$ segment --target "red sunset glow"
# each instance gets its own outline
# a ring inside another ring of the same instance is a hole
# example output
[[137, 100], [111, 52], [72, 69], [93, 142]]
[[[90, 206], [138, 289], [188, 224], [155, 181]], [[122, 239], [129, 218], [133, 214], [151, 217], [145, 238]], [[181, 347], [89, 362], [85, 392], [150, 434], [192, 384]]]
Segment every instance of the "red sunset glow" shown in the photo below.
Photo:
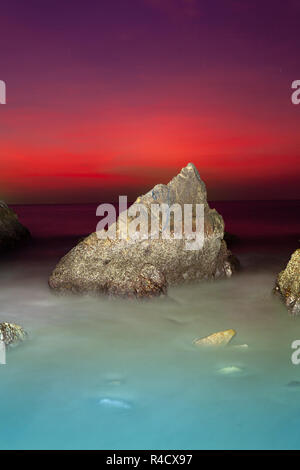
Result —
[[[243, 9], [240, 2], [231, 1], [214, 12], [208, 2], [167, 1], [162, 9], [158, 1], [135, 1], [135, 15], [127, 15], [120, 1], [115, 3], [116, 8], [95, 5], [82, 13], [78, 6], [69, 14], [67, 23], [64, 10], [55, 17], [56, 4], [49, 19], [46, 8], [36, 7], [34, 16], [27, 13], [22, 22], [13, 20], [13, 12], [8, 5], [4, 8], [5, 42], [1, 41], [1, 78], [7, 83], [7, 104], [0, 107], [1, 197], [10, 202], [96, 202], [125, 193], [134, 196], [159, 182], [166, 182], [183, 166], [192, 160], [207, 185], [210, 199], [286, 199], [299, 197], [296, 175], [299, 171], [300, 125], [300, 107], [291, 104], [291, 83], [297, 76], [296, 58], [290, 48], [299, 38], [296, 22], [290, 21], [297, 3], [290, 2], [285, 17], [270, 17], [262, 2], [252, 2], [252, 7]], [[277, 39], [269, 37], [280, 21], [283, 30], [285, 20], [289, 25], [287, 36], [278, 49]], [[251, 21], [259, 12], [265, 25], [256, 24], [255, 32]], [[227, 16], [226, 28], [222, 21], [222, 14]], [[233, 16], [238, 10], [239, 22]]]

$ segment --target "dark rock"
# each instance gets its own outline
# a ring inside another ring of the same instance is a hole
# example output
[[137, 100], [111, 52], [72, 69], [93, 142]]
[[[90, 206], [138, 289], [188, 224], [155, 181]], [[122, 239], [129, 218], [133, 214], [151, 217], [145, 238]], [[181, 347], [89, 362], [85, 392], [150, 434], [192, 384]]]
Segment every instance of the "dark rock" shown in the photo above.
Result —
[[6, 250], [17, 247], [18, 246], [26, 241], [30, 238], [30, 232], [19, 222], [18, 217], [13, 210], [12, 210], [2, 201], [0, 201], [0, 252]]
[[4, 342], [7, 346], [10, 345], [14, 346], [23, 341], [26, 339], [27, 335], [26, 333], [21, 326], [14, 324], [5, 322], [1, 322], [3, 323], [0, 323], [0, 339], [4, 341]]
[[287, 386], [293, 388], [300, 388], [300, 381], [292, 381], [288, 383]]
[[297, 249], [292, 255], [285, 269], [279, 273], [276, 282], [273, 292], [277, 295], [283, 300], [287, 307], [290, 312], [294, 315], [300, 315], [300, 249]]
[[224, 240], [225, 240], [228, 247], [231, 247], [235, 245], [240, 242], [240, 238], [236, 235], [226, 231], [224, 233]]
[[[188, 164], [181, 172], [166, 185], [159, 184], [146, 194], [138, 198], [135, 203], [142, 204], [146, 207], [148, 221], [150, 219], [150, 205], [164, 203], [170, 206], [177, 202], [184, 210], [184, 204], [204, 204], [204, 246], [198, 249], [186, 250], [186, 242], [188, 235], [184, 234], [182, 239], [165, 239], [161, 237], [165, 229], [159, 221], [159, 238], [134, 240], [127, 237], [125, 240], [115, 239], [100, 239], [95, 232], [83, 240], [62, 259], [53, 272], [49, 280], [49, 286], [57, 292], [91, 293], [113, 295], [120, 295], [126, 297], [150, 297], [166, 293], [166, 285], [175, 285], [192, 281], [214, 279], [231, 276], [237, 267], [237, 261], [228, 249], [224, 240], [224, 223], [222, 218], [215, 209], [210, 209], [207, 200], [206, 187], [193, 164]], [[119, 236], [122, 232], [122, 226], [119, 218], [115, 225], [116, 231]], [[174, 221], [170, 221], [171, 233], [174, 229]]]

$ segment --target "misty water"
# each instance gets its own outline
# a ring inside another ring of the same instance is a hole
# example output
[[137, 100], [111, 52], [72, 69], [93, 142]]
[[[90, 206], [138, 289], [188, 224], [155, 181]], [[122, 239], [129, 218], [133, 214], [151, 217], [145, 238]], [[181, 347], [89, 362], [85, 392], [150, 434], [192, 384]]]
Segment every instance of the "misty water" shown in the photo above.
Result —
[[[0, 367], [0, 449], [295, 449], [300, 448], [300, 367], [291, 363], [291, 343], [300, 337], [300, 318], [292, 318], [278, 299], [272, 297], [271, 292], [276, 275], [285, 265], [294, 249], [298, 247], [299, 227], [295, 219], [300, 207], [299, 202], [265, 203], [215, 203], [224, 217], [227, 229], [239, 237], [230, 249], [240, 258], [243, 270], [231, 279], [183, 286], [169, 289], [169, 299], [158, 299], [150, 302], [114, 301], [84, 297], [57, 297], [48, 289], [47, 278], [57, 262], [82, 236], [94, 230], [97, 223], [94, 206], [21, 206], [16, 208], [22, 222], [30, 228], [35, 238], [31, 245], [0, 262], [0, 320], [21, 324], [29, 333], [29, 341], [7, 352], [7, 364]], [[238, 332], [230, 347], [209, 350], [193, 346], [193, 339], [232, 327]], [[233, 347], [247, 343], [248, 348]]]

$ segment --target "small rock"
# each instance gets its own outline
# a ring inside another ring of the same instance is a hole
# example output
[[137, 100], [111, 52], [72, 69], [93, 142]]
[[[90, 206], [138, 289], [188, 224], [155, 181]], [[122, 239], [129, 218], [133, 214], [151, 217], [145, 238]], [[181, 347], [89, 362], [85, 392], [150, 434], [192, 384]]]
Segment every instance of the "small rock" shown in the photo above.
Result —
[[227, 330], [215, 333], [203, 338], [197, 339], [194, 340], [194, 344], [198, 346], [222, 346], [227, 345], [236, 334], [236, 331], [232, 329]]
[[17, 216], [14, 211], [9, 208], [3, 201], [0, 201], [0, 251], [2, 251], [16, 247], [30, 238], [30, 234], [28, 230], [20, 223]]
[[119, 380], [110, 380], [112, 381], [108, 382], [109, 385], [114, 386], [120, 386], [122, 382]]
[[290, 387], [294, 388], [299, 387], [300, 387], [300, 381], [292, 381], [288, 383], [287, 386]]
[[273, 293], [280, 296], [280, 297], [286, 305], [291, 314], [296, 315], [300, 315], [300, 249], [297, 249], [292, 255], [285, 269], [279, 273], [276, 282], [274, 290], [273, 288]]
[[122, 400], [109, 398], [103, 398], [99, 400], [99, 405], [111, 408], [117, 408], [126, 409], [130, 409], [131, 407], [131, 405], [127, 402]]
[[218, 372], [222, 374], [227, 375], [234, 374], [242, 372], [242, 369], [236, 366], [226, 366], [228, 367], [221, 368]]
[[27, 334], [21, 326], [14, 324], [5, 322], [1, 322], [3, 323], [0, 323], [0, 337], [2, 337], [6, 346], [11, 345], [13, 346], [25, 340], [27, 336]]

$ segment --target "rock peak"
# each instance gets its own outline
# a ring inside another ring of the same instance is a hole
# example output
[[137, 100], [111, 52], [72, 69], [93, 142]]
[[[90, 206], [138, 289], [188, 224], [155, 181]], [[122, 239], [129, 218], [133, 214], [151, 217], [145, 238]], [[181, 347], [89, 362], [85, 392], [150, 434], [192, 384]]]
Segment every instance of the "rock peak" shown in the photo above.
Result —
[[199, 181], [202, 181], [200, 177], [199, 173], [195, 165], [191, 162], [190, 162], [184, 167], [183, 167], [180, 173], [183, 172], [185, 172], [187, 169], [189, 172], [193, 172], [196, 177]]

